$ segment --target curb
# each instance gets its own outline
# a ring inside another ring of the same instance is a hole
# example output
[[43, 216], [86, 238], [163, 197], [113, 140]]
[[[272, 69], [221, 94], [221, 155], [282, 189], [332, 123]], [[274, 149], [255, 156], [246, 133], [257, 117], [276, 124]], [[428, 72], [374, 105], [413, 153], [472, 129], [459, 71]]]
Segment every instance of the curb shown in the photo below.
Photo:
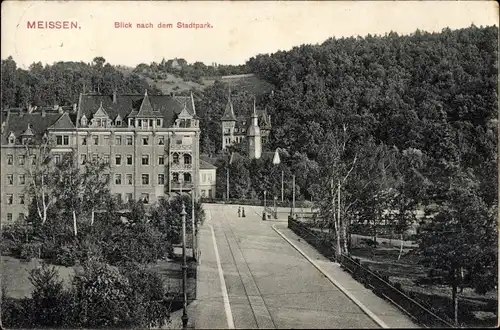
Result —
[[327, 273], [313, 260], [308, 256], [298, 247], [293, 243], [286, 237], [273, 225], [271, 226], [274, 230], [295, 249], [303, 256], [319, 271], [335, 286], [343, 293], [352, 301], [370, 318], [382, 328], [388, 328], [390, 327], [378, 317], [348, 291], [344, 288]]

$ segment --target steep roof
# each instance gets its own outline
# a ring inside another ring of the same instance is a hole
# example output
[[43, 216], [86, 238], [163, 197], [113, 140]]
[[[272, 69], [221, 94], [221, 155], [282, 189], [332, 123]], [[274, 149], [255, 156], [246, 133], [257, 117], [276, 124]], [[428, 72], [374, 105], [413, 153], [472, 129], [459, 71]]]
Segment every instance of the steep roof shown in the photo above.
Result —
[[12, 131], [18, 140], [21, 136], [27, 130], [28, 126], [30, 127], [35, 139], [40, 141], [47, 129], [58, 121], [63, 115], [56, 112], [47, 112], [44, 117], [41, 112], [35, 112], [30, 114], [24, 113], [22, 115], [19, 113], [11, 113], [7, 116], [4, 131], [2, 135], [2, 144], [8, 143], [8, 137]]
[[224, 113], [221, 119], [221, 120], [236, 121], [236, 117], [235, 117], [233, 105], [230, 96], [226, 105]]
[[[142, 100], [141, 104], [137, 113], [135, 116], [137, 117], [148, 118], [152, 118], [161, 117], [161, 113], [156, 109], [153, 109], [146, 89], [144, 97]], [[129, 118], [133, 115], [129, 114]], [[135, 113], [135, 110], [131, 111]]]
[[208, 162], [201, 159], [200, 158], [199, 165], [200, 163], [200, 168], [201, 170], [210, 169], [217, 169], [217, 167]]
[[192, 107], [194, 103], [189, 96], [148, 95], [146, 103], [144, 101], [145, 95], [116, 95], [116, 102], [113, 102], [113, 94], [106, 95], [81, 94], [79, 102], [79, 112], [78, 121], [84, 114], [89, 119], [91, 119], [101, 103], [112, 121], [119, 115], [124, 119], [138, 114], [142, 109], [145, 113], [149, 111], [150, 106], [153, 112], [158, 112], [158, 117], [164, 118], [164, 127], [170, 127], [184, 107], [184, 104], [190, 113], [194, 113]]
[[[247, 129], [249, 125], [249, 122], [254, 111], [254, 98], [250, 99], [245, 97], [234, 97], [233, 95], [231, 102], [233, 109], [233, 113], [235, 117], [236, 127], [241, 127]], [[259, 127], [262, 129], [271, 129], [271, 125], [270, 118], [268, 114], [266, 109], [261, 109], [255, 108], [258, 117]], [[243, 126], [242, 122], [246, 122]], [[224, 115], [222, 119], [224, 121]]]
[[69, 114], [65, 112], [60, 116], [54, 124], [49, 127], [51, 129], [62, 129], [60, 130], [69, 129], [74, 129], [75, 127], [71, 119], [70, 118]]

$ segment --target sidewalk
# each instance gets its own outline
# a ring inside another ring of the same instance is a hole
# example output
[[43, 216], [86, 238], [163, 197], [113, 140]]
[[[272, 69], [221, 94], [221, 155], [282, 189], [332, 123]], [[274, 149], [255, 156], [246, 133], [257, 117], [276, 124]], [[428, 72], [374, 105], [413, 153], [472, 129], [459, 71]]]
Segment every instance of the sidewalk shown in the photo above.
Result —
[[368, 308], [372, 313], [380, 319], [390, 328], [420, 328], [417, 324], [412, 321], [410, 317], [387, 301], [375, 295], [372, 291], [368, 289], [351, 277], [349, 273], [345, 272], [338, 263], [332, 262], [322, 255], [315, 249], [289, 229], [286, 224], [275, 224], [274, 228], [294, 244], [311, 259], [319, 265], [321, 269], [334, 279], [355, 298]]

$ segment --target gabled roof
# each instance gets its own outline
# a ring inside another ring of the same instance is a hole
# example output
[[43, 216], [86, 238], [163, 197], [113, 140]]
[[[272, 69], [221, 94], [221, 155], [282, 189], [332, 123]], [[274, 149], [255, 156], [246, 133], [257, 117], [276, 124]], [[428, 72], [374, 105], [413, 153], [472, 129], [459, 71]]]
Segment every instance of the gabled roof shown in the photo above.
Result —
[[49, 127], [49, 129], [74, 129], [75, 127], [73, 123], [70, 118], [69, 114], [65, 112], [60, 116], [54, 124]]
[[32, 131], [30, 126], [28, 123], [28, 126], [26, 130], [22, 133], [22, 136], [34, 136], [33, 131]]
[[199, 165], [200, 163], [200, 168], [201, 170], [212, 169], [217, 169], [217, 167], [208, 162], [201, 159], [200, 158]]
[[[116, 118], [119, 114], [124, 121], [129, 116], [133, 116], [138, 114], [144, 99], [144, 95], [116, 95], [116, 103], [113, 103], [113, 95], [82, 94], [80, 97], [79, 110], [79, 119], [84, 115], [88, 118], [92, 118], [101, 101], [110, 118]], [[178, 115], [185, 106], [190, 113], [193, 113], [192, 107], [193, 103], [189, 97], [162, 95], [148, 95], [149, 102], [153, 110], [158, 112], [158, 117], [164, 119], [164, 127], [170, 127], [174, 122]]]
[[94, 117], [98, 117], [100, 118], [104, 117], [109, 118], [108, 114], [106, 112], [103, 107], [102, 102], [101, 102], [99, 107], [98, 110], [94, 113]]
[[192, 116], [189, 112], [185, 106], [184, 106], [183, 110], [178, 114], [178, 118], [181, 119], [191, 119], [192, 117]]
[[138, 111], [135, 117], [150, 118], [162, 117], [158, 110], [155, 111], [152, 106], [146, 90], [140, 106]]

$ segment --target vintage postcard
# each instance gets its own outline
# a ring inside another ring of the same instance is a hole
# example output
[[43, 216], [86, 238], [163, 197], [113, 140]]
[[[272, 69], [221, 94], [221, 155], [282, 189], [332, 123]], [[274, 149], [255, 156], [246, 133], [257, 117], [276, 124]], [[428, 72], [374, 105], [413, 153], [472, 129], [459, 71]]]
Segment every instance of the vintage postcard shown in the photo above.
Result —
[[494, 1], [4, 1], [1, 8], [1, 175], [0, 179], [1, 261], [1, 328], [191, 328], [195, 329], [256, 328], [351, 328], [494, 327], [498, 325], [498, 3]]

